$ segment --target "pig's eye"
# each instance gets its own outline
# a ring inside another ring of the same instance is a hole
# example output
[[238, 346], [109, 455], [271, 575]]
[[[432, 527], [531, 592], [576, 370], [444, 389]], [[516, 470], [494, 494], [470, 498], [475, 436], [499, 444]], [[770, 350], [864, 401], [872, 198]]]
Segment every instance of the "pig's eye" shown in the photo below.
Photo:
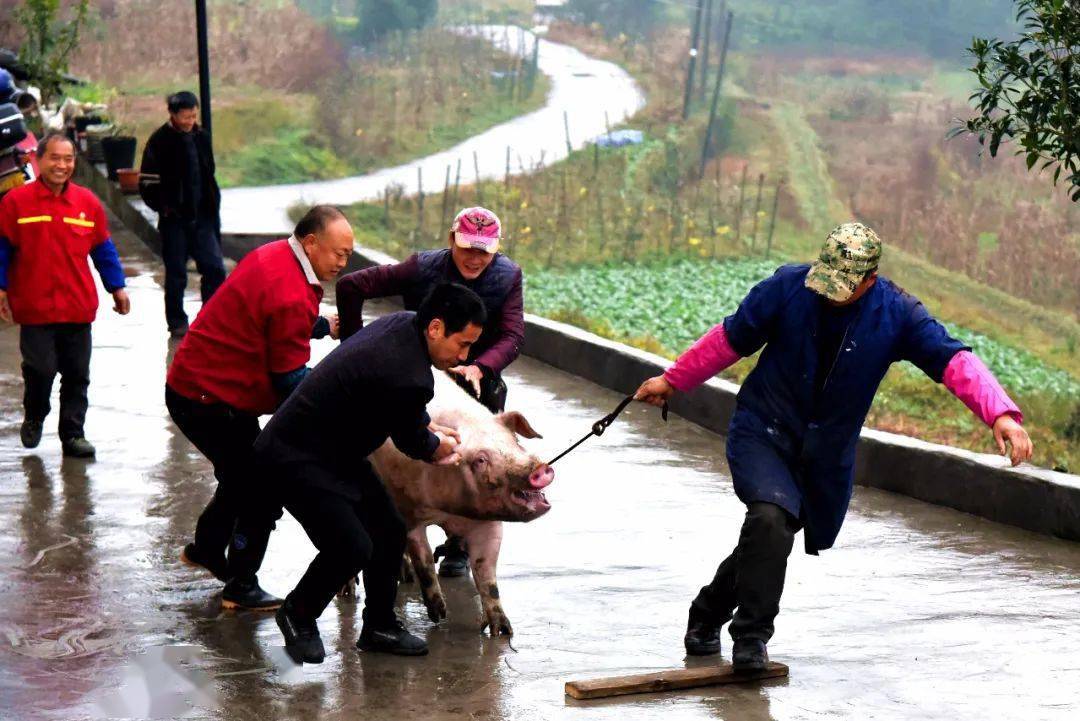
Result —
[[474, 458], [471, 462], [471, 464], [474, 470], [480, 470], [486, 467], [488, 460], [485, 456], [481, 455]]

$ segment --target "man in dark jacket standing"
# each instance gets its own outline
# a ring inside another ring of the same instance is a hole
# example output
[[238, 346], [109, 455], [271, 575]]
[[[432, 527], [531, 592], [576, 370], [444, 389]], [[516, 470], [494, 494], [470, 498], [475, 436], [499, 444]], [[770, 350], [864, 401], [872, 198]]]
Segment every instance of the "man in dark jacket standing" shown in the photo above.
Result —
[[[437, 283], [456, 282], [480, 295], [488, 314], [483, 333], [471, 350], [466, 362], [450, 369], [458, 383], [474, 394], [493, 414], [504, 411], [507, 392], [501, 374], [518, 356], [524, 340], [522, 269], [499, 251], [501, 226], [498, 216], [484, 207], [470, 207], [458, 213], [450, 229], [447, 248], [416, 253], [401, 263], [364, 269], [342, 277], [335, 286], [343, 340], [363, 327], [363, 305], [366, 300], [401, 295], [406, 310], [416, 310], [423, 298]], [[436, 560], [444, 556], [438, 573], [445, 577], [464, 576], [468, 571], [468, 554], [463, 539], [451, 537], [434, 551]]]
[[303, 526], [319, 553], [277, 613], [277, 621], [286, 639], [286, 649], [295, 660], [319, 664], [326, 654], [315, 621], [346, 582], [363, 570], [365, 590], [364, 624], [357, 645], [359, 649], [406, 655], [426, 655], [426, 643], [407, 632], [394, 613], [398, 574], [406, 538], [405, 523], [366, 457], [389, 439], [407, 456], [428, 462], [457, 463], [456, 436], [441, 429], [433, 433], [426, 406], [435, 393], [431, 366], [444, 371], [464, 361], [480, 334], [486, 314], [480, 298], [466, 288], [451, 283], [436, 286], [415, 313], [404, 311], [380, 318], [345, 341], [316, 366], [270, 420], [255, 443], [256, 454], [290, 514]]
[[853, 490], [853, 471], [860, 430], [881, 381], [892, 362], [907, 360], [948, 389], [991, 429], [1001, 453], [1010, 445], [1013, 465], [1031, 457], [1032, 447], [1019, 410], [983, 363], [939, 324], [918, 300], [877, 273], [883, 244], [873, 230], [859, 223], [847, 223], [832, 230], [813, 265], [787, 265], [753, 288], [735, 312], [701, 338], [662, 375], [644, 381], [634, 397], [658, 406], [677, 390], [687, 392], [740, 359], [765, 348], [740, 390], [725, 446], [736, 494], [748, 507], [736, 548], [691, 604], [684, 644], [689, 655], [711, 655], [720, 651], [720, 627], [729, 620], [735, 671], [755, 671], [768, 665], [766, 645], [772, 636], [794, 536], [802, 528], [807, 554], [832, 547], [843, 522]]
[[192, 92], [182, 91], [170, 96], [167, 102], [170, 119], [150, 136], [145, 146], [141, 165], [140, 192], [147, 205], [158, 213], [165, 275], [165, 310], [168, 329], [172, 337], [181, 338], [188, 331], [188, 319], [183, 307], [183, 297], [187, 282], [187, 259], [193, 257], [201, 277], [201, 295], [204, 305], [226, 278], [220, 242], [220, 193], [215, 177], [215, 165], [210, 136], [197, 125], [198, 100]]

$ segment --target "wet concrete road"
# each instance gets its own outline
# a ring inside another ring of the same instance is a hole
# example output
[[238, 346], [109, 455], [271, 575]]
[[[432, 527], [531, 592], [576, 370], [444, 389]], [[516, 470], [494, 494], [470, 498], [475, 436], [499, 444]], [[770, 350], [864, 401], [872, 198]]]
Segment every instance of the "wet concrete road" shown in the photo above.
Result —
[[[0, 719], [158, 718], [269, 719], [702, 719], [1075, 719], [1080, 701], [1080, 547], [861, 487], [837, 549], [816, 558], [793, 555], [784, 604], [770, 652], [791, 666], [791, 678], [754, 685], [584, 703], [566, 700], [561, 686], [568, 679], [684, 666], [681, 640], [688, 601], [736, 539], [743, 509], [731, 491], [720, 438], [674, 417], [665, 427], [654, 410], [635, 406], [605, 435], [559, 463], [550, 514], [529, 525], [508, 526], [499, 570], [503, 602], [517, 633], [512, 644], [479, 635], [479, 605], [469, 580], [446, 582], [451, 619], [436, 628], [426, 621], [416, 587], [404, 587], [399, 601], [409, 624], [427, 636], [433, 653], [423, 660], [361, 655], [352, 647], [360, 627], [358, 606], [336, 600], [319, 621], [330, 656], [322, 666], [293, 667], [285, 658], [277, 628], [269, 615], [221, 613], [217, 585], [176, 559], [213, 487], [209, 465], [169, 423], [161, 397], [169, 347], [164, 331], [159, 272], [147, 253], [119, 232], [130, 272], [133, 314], [123, 319], [104, 308], [96, 325], [88, 435], [99, 447], [97, 462], [62, 461], [51, 416], [44, 442], [33, 453], [21, 449], [17, 329], [0, 329]], [[522, 410], [547, 438], [533, 442], [543, 455], [560, 449], [618, 402], [617, 395], [523, 358], [509, 375], [511, 407]], [[301, 529], [287, 515], [275, 534], [261, 578], [268, 590], [284, 595], [314, 554]]]

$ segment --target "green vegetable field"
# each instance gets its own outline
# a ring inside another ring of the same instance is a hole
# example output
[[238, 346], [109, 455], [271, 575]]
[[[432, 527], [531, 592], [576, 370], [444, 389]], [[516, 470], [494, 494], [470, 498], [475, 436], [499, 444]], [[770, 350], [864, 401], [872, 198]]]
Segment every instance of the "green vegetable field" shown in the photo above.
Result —
[[[655, 338], [663, 354], [674, 357], [734, 309], [752, 286], [775, 271], [777, 262], [758, 259], [693, 259], [683, 257], [636, 264], [585, 265], [555, 269], [532, 269], [526, 276], [526, 302], [531, 313], [602, 324], [618, 338]], [[1064, 371], [1045, 363], [1029, 352], [1006, 345], [947, 321], [947, 331], [971, 346], [1010, 390], [1021, 394], [1038, 393], [1080, 396], [1080, 381]]]

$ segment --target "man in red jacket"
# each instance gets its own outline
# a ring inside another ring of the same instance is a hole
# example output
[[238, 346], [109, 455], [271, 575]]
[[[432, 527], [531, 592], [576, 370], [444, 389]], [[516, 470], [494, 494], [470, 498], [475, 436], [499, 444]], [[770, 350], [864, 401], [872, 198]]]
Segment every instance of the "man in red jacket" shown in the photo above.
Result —
[[0, 319], [19, 324], [24, 384], [24, 419], [21, 430], [22, 445], [33, 449], [40, 442], [44, 420], [50, 411], [51, 388], [57, 373], [61, 374], [59, 431], [64, 455], [83, 458], [93, 457], [96, 449], [84, 438], [84, 423], [88, 406], [89, 364], [92, 346], [91, 328], [98, 306], [98, 294], [86, 259], [92, 259], [106, 289], [113, 295], [115, 312], [126, 315], [130, 309], [123, 272], [100, 202], [90, 191], [70, 181], [75, 165], [75, 148], [70, 138], [54, 132], [43, 137], [36, 150], [41, 173], [39, 179], [10, 191], [0, 201]]
[[194, 542], [185, 546], [180, 558], [186, 563], [203, 567], [224, 582], [223, 607], [274, 611], [282, 601], [262, 590], [256, 579], [268, 536], [281, 512], [254, 465], [253, 444], [260, 431], [258, 416], [272, 413], [307, 374], [311, 337], [337, 336], [336, 318], [324, 319], [317, 314], [323, 291], [320, 281], [332, 280], [345, 266], [355, 244], [351, 227], [341, 212], [331, 206], [315, 206], [299, 221], [291, 238], [268, 243], [248, 254], [200, 312], [178, 348], [167, 375], [166, 401], [171, 417], [183, 433], [213, 464], [218, 484], [215, 494], [197, 521]]

